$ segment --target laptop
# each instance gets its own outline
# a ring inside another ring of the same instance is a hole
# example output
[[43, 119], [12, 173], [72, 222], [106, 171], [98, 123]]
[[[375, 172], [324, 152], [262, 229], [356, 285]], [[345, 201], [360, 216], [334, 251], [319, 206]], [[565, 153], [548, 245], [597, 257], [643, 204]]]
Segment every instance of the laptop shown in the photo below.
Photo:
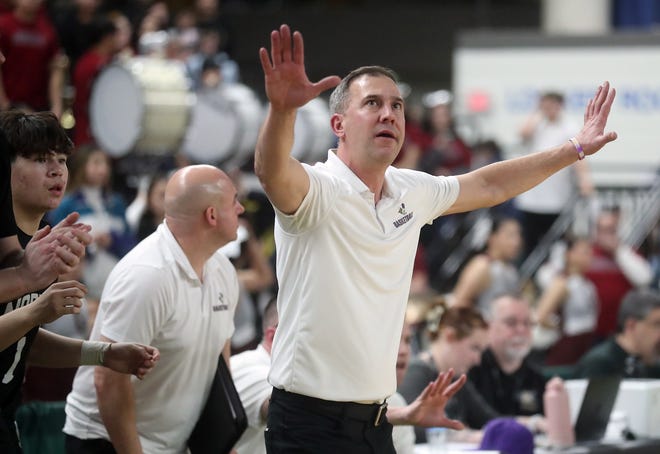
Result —
[[619, 376], [605, 376], [603, 377], [594, 377], [589, 379], [588, 383], [574, 428], [575, 432], [576, 443], [584, 443], [599, 442], [605, 434], [612, 410], [616, 401], [619, 388], [622, 378]]

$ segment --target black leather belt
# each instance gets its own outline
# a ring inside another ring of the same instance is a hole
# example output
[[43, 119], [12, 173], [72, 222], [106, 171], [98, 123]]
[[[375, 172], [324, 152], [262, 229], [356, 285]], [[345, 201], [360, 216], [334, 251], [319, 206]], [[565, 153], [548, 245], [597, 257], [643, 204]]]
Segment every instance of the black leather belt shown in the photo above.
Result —
[[386, 420], [387, 404], [387, 400], [381, 404], [364, 404], [353, 402], [349, 402], [331, 401], [289, 392], [277, 388], [273, 388], [272, 396], [293, 402], [305, 408], [320, 413], [349, 418], [371, 424], [375, 427], [379, 426]]

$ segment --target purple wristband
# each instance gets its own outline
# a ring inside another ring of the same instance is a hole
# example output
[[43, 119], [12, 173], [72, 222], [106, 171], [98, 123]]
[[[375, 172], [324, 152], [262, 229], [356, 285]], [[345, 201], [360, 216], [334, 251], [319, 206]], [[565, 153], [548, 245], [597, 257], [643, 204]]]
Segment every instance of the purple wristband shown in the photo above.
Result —
[[568, 140], [572, 143], [572, 144], [576, 150], [578, 155], [578, 160], [582, 160], [585, 158], [585, 154], [583, 149], [582, 147], [575, 137], [573, 137]]

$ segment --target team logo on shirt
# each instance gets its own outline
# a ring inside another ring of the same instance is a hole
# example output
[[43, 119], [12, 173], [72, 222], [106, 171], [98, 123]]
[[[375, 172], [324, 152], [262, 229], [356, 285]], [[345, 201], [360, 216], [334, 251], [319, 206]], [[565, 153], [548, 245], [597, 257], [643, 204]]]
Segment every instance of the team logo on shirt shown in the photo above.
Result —
[[394, 221], [393, 220], [393, 225], [397, 228], [408, 222], [412, 219], [413, 215], [412, 211], [409, 214], [406, 210], [405, 204], [403, 203], [402, 202], [398, 210], [398, 213], [402, 215], [402, 217]]
[[18, 298], [14, 301], [8, 302], [5, 307], [4, 314], [8, 313], [14, 310], [22, 307], [35, 301], [40, 295], [40, 293], [32, 292]]
[[228, 303], [227, 305], [224, 301], [224, 294], [220, 291], [218, 298], [219, 304], [213, 305], [213, 307], [212, 308], [214, 312], [223, 311], [227, 311], [229, 308]]
[[537, 401], [536, 394], [531, 390], [521, 390], [519, 394], [519, 403], [521, 409], [528, 413], [535, 413], [540, 411], [540, 409]]

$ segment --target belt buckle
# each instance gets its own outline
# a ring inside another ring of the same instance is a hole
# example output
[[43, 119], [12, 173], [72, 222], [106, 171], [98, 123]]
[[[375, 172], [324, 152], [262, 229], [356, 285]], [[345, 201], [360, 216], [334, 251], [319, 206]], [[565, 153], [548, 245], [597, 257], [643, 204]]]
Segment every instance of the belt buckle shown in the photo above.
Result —
[[374, 427], [376, 427], [380, 426], [381, 422], [381, 418], [385, 415], [387, 408], [387, 401], [384, 401], [379, 407], [374, 422]]

